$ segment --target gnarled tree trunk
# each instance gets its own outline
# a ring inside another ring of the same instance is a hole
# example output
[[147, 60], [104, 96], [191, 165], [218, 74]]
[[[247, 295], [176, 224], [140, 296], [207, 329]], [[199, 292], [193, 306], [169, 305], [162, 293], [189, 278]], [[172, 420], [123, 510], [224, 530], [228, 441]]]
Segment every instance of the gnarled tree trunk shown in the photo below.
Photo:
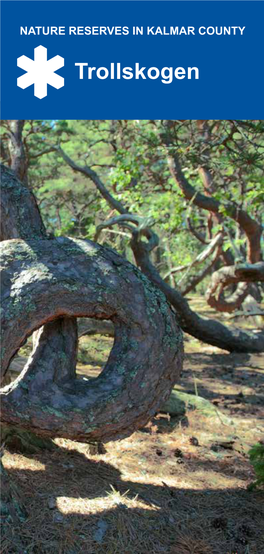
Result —
[[[54, 239], [23, 241], [19, 240], [3, 241], [1, 245], [2, 271], [2, 372], [6, 371], [12, 358], [29, 335], [35, 330], [45, 325], [40, 332], [32, 355], [19, 378], [1, 391], [2, 418], [3, 423], [16, 424], [49, 437], [60, 436], [82, 441], [97, 440], [105, 441], [126, 436], [145, 424], [169, 396], [172, 387], [179, 375], [182, 364], [182, 336], [174, 316], [163, 295], [139, 270], [112, 251], [89, 241], [60, 238]], [[68, 325], [77, 317], [91, 317], [99, 319], [111, 319], [115, 326], [115, 341], [107, 363], [102, 373], [90, 382], [75, 379], [75, 368], [67, 365], [67, 349], [72, 350], [70, 342], [64, 345], [64, 337], [58, 337], [57, 319], [62, 317], [61, 324], [68, 318]], [[41, 357], [44, 348], [50, 351], [49, 362]]]
[[[84, 441], [117, 439], [126, 436], [146, 423], [168, 397], [182, 367], [183, 348], [181, 331], [163, 295], [135, 268], [113, 252], [87, 241], [75, 241], [68, 239], [48, 239], [34, 196], [8, 169], [2, 167], [1, 227], [2, 275], [2, 374], [6, 372], [12, 358], [30, 334], [38, 328], [32, 354], [20, 376], [10, 385], [1, 390], [1, 422], [35, 432], [45, 437], [61, 436]], [[75, 371], [77, 344], [77, 329], [76, 318], [81, 316], [112, 320], [115, 327], [115, 342], [108, 361], [101, 375], [90, 383], [76, 379]], [[7, 514], [13, 525], [20, 524], [26, 515], [13, 484], [0, 461], [2, 476], [2, 492], [1, 515]]]
[[[10, 239], [20, 238], [26, 240], [47, 238], [47, 234], [34, 196], [27, 186], [16, 177], [12, 171], [1, 165], [1, 194], [0, 205], [1, 209], [0, 214], [1, 225], [0, 234], [0, 240], [3, 241]], [[47, 345], [42, 344], [41, 354], [42, 362], [48, 364], [50, 360], [51, 352], [56, 353], [59, 340], [61, 351], [65, 348], [65, 357], [57, 360], [57, 370], [63, 372], [67, 364], [69, 372], [75, 364], [77, 349], [77, 324], [75, 319], [71, 320], [67, 319], [64, 321], [60, 320], [54, 324], [52, 336], [49, 336], [49, 329], [45, 333]]]

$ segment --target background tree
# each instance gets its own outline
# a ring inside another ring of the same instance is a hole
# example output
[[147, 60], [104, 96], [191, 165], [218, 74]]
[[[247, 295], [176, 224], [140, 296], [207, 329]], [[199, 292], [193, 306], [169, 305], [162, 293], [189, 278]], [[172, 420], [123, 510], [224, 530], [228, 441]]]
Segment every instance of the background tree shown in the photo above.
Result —
[[[198, 286], [200, 291], [205, 293], [209, 305], [221, 311], [231, 312], [240, 307], [249, 292], [259, 299], [261, 292], [260, 286], [249, 289], [248, 281], [261, 281], [261, 274], [243, 272], [243, 264], [261, 263], [261, 248], [263, 185], [263, 125], [261, 121], [250, 122], [222, 121], [88, 121], [64, 122], [28, 122], [24, 125], [36, 130], [25, 134], [29, 163], [29, 182], [34, 186], [47, 227], [56, 234], [67, 233], [71, 235], [93, 238], [97, 226], [101, 230], [100, 241], [109, 243], [133, 261], [130, 249], [131, 223], [124, 219], [127, 213], [137, 218], [132, 223], [132, 227], [148, 240], [148, 235], [153, 238], [153, 224], [159, 235], [159, 240], [151, 241], [147, 252], [149, 260], [159, 272], [155, 279], [174, 303], [184, 330], [205, 341], [230, 350], [263, 349], [262, 334], [237, 333], [217, 323], [215, 327], [192, 312], [187, 303], [178, 293], [186, 294]], [[104, 227], [105, 220], [121, 213], [123, 219], [113, 220]], [[217, 270], [227, 266], [231, 268], [221, 272]], [[151, 271], [145, 267], [144, 271], [150, 276]], [[214, 271], [212, 282], [207, 282]], [[141, 246], [146, 249], [146, 242]], [[177, 279], [177, 295], [175, 289]]]

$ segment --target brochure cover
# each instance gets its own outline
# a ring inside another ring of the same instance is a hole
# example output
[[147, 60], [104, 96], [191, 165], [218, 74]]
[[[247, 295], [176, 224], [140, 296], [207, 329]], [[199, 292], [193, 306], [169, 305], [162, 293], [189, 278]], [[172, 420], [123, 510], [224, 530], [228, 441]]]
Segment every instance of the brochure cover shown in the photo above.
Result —
[[0, 132], [1, 180], [1, 445], [0, 468], [1, 554], [250, 554], [264, 552], [263, 496], [264, 472], [263, 410], [264, 326], [263, 198], [264, 114], [263, 1], [55, 0], [1, 0], [1, 128]]

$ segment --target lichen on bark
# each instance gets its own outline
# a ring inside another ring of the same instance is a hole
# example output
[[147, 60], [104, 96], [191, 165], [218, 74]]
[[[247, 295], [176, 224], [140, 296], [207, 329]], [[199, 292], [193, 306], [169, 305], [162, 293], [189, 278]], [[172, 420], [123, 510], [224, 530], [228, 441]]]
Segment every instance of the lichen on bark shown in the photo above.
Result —
[[[112, 250], [88, 241], [60, 237], [56, 239], [3, 241], [1, 245], [3, 294], [2, 317], [3, 373], [7, 369], [11, 359], [29, 334], [44, 325], [35, 344], [34, 352], [16, 382], [4, 388], [2, 392], [2, 419], [5, 423], [16, 424], [49, 437], [61, 436], [83, 441], [96, 440], [106, 441], [126, 436], [147, 422], [169, 395], [172, 387], [179, 375], [182, 363], [182, 336], [173, 314], [162, 293], [137, 269]], [[115, 341], [107, 363], [99, 377], [88, 384], [75, 378], [75, 363], [63, 369], [64, 355], [75, 350], [72, 344], [65, 345], [64, 324], [74, 322], [76, 317], [92, 317], [96, 319], [110, 319], [115, 325]], [[43, 348], [50, 354], [49, 363], [41, 358]], [[62, 325], [62, 332], [58, 334], [58, 324]], [[60, 360], [61, 366], [58, 371], [57, 365]]]

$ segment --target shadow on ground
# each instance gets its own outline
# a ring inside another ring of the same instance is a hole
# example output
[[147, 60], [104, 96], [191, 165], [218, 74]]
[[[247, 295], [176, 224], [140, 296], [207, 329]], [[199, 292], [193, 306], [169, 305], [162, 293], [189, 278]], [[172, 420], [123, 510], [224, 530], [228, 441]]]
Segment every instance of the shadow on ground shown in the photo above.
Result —
[[264, 541], [261, 535], [263, 528], [263, 494], [239, 489], [213, 489], [207, 488], [195, 489], [181, 487], [181, 473], [178, 478], [175, 466], [175, 486], [168, 486], [165, 480], [158, 485], [136, 482], [127, 478], [105, 458], [99, 461], [88, 459], [86, 455], [75, 450], [57, 448], [52, 453], [44, 451], [33, 457], [21, 457], [20, 464], [24, 469], [9, 467], [9, 474], [19, 487], [28, 514], [28, 518], [22, 527], [14, 529], [6, 522], [2, 536], [2, 554], [22, 554], [15, 544], [19, 540], [25, 554], [47, 554], [53, 552], [63, 554], [102, 554], [148, 554], [169, 553], [188, 554], [259, 553], [264, 551]]

